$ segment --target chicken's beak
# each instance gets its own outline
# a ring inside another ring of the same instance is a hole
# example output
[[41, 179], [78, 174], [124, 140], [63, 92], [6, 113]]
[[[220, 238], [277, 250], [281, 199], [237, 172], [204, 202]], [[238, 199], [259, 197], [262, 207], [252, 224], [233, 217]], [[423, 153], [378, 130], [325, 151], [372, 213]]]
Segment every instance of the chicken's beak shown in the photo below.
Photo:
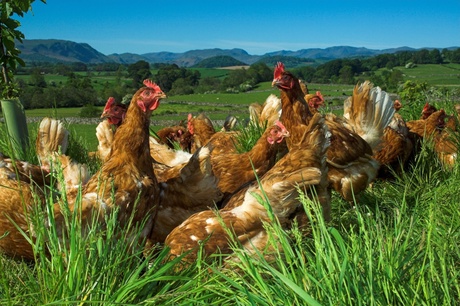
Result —
[[282, 122], [278, 120], [278, 121], [275, 122], [275, 123], [281, 130], [283, 136], [286, 137], [290, 137], [290, 133], [289, 132], [286, 128], [282, 123]]
[[274, 87], [278, 85], [279, 84], [279, 80], [278, 79], [274, 79], [272, 82], [271, 86]]
[[99, 118], [104, 119], [110, 117], [108, 113], [109, 112], [104, 111], [101, 115], [101, 117]]

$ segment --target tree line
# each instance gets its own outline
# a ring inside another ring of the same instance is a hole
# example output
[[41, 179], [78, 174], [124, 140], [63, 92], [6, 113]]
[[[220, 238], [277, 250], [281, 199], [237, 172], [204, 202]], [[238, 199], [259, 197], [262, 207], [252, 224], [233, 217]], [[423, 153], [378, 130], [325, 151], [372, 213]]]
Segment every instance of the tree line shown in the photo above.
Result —
[[[187, 94], [224, 92], [235, 93], [248, 91], [256, 88], [258, 83], [272, 81], [274, 61], [283, 60], [278, 58], [266, 58], [262, 61], [255, 63], [246, 68], [231, 70], [225, 78], [202, 77], [198, 70], [191, 68], [186, 68], [173, 64], [165, 64], [157, 63], [152, 65], [145, 61], [140, 61], [129, 65], [113, 63], [107, 63], [87, 65], [83, 63], [62, 64], [38, 63], [33, 63], [18, 70], [18, 73], [31, 75], [27, 81], [20, 81], [21, 94], [20, 98], [26, 109], [40, 108], [96, 106], [104, 105], [107, 97], [112, 96], [119, 100], [125, 95], [133, 92], [140, 87], [144, 79], [151, 78], [170, 96]], [[460, 63], [460, 49], [452, 50], [445, 49], [441, 51], [437, 49], [429, 50], [424, 49], [417, 51], [407, 51], [390, 54], [383, 54], [368, 58], [339, 59], [330, 61], [315, 67], [311, 65], [294, 67], [290, 70], [302, 79], [309, 83], [329, 83], [354, 84], [365, 79], [370, 80], [384, 89], [391, 92], [396, 92], [403, 79], [402, 71], [393, 68], [399, 66], [413, 67], [419, 64], [429, 64]], [[97, 89], [91, 78], [96, 73], [108, 73], [115, 81], [98, 84]], [[44, 74], [56, 74], [65, 76], [65, 81], [55, 82], [46, 82]]]

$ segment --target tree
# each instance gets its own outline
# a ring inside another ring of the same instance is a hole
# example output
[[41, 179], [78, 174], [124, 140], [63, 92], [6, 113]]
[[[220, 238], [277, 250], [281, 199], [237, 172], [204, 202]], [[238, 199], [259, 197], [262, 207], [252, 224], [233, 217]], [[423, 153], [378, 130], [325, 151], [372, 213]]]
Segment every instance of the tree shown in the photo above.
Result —
[[152, 75], [150, 69], [150, 64], [145, 61], [141, 60], [137, 62], [128, 66], [127, 72], [129, 77], [132, 78], [132, 84], [133, 88], [139, 88], [143, 86], [143, 81], [146, 79], [150, 78]]
[[[192, 71], [184, 68], [180, 68], [177, 64], [172, 64], [170, 65], [163, 65], [159, 66], [159, 69], [154, 77], [154, 81], [161, 87], [163, 91], [167, 93], [171, 91], [173, 87], [174, 82], [179, 79], [185, 79], [178, 83], [193, 87], [198, 85], [201, 74], [196, 70]], [[180, 90], [177, 84], [174, 92], [179, 92]], [[189, 91], [189, 89], [186, 90]]]
[[54, 69], [55, 73], [56, 73], [63, 76], [68, 76], [72, 71], [70, 67], [69, 66], [62, 63], [57, 63]]
[[391, 69], [393, 70], [384, 70], [382, 73], [382, 77], [384, 81], [381, 85], [382, 89], [389, 91], [396, 91], [399, 85], [399, 83], [403, 81], [403, 74], [400, 70], [396, 69]]
[[199, 84], [195, 89], [195, 93], [209, 93], [214, 92], [219, 88], [221, 87], [221, 83], [220, 79], [213, 77], [207, 77], [200, 79]]
[[316, 69], [310, 66], [303, 66], [293, 70], [296, 75], [301, 79], [307, 82], [311, 82], [315, 73]]
[[45, 78], [41, 72], [39, 68], [35, 68], [31, 70], [30, 83], [34, 86], [41, 88], [46, 88], [47, 86], [47, 82], [46, 84]]
[[241, 84], [245, 83], [248, 79], [247, 70], [243, 68], [239, 69], [231, 70], [227, 77], [223, 80], [222, 85], [222, 89], [225, 91], [231, 91], [238, 90], [235, 88], [239, 88]]
[[262, 62], [258, 62], [253, 64], [247, 69], [248, 77], [252, 79], [255, 85], [256, 84], [262, 82], [270, 81], [273, 77], [273, 69], [269, 68], [266, 64]]
[[430, 60], [430, 62], [433, 64], [442, 64], [443, 62], [442, 55], [441, 57], [441, 53], [438, 49], [434, 49], [429, 52]]
[[[0, 4], [1, 9], [0, 12], [0, 61], [2, 69], [2, 80], [4, 88], [3, 97], [13, 97], [18, 95], [16, 94], [13, 82], [13, 75], [18, 65], [25, 66], [24, 61], [19, 57], [20, 51], [15, 45], [16, 41], [21, 42], [25, 36], [18, 28], [20, 26], [20, 22], [12, 18], [14, 14], [21, 17], [26, 13], [31, 10], [31, 5], [36, 0], [11, 0], [7, 1], [1, 1]], [[41, 0], [41, 2], [46, 3], [46, 0]]]
[[[34, 0], [4, 0], [0, 2], [0, 62], [2, 73], [1, 84], [3, 88], [2, 93], [2, 109], [7, 126], [9, 135], [11, 136], [14, 152], [21, 158], [26, 151], [29, 141], [28, 131], [27, 126], [24, 109], [18, 98], [19, 94], [16, 83], [14, 81], [14, 73], [18, 65], [25, 66], [24, 61], [19, 57], [20, 51], [16, 46], [17, 41], [22, 42], [25, 36], [18, 28], [20, 24], [19, 20], [12, 19], [14, 15], [21, 17], [30, 10]], [[40, 0], [45, 4], [46, 0]]]
[[348, 65], [346, 65], [342, 67], [339, 72], [339, 77], [340, 83], [345, 84], [354, 84], [354, 75], [352, 67]]
[[430, 63], [430, 54], [428, 50], [426, 49], [422, 49], [414, 54], [414, 63], [419, 64], [425, 64]]
[[451, 52], [450, 62], [451, 61], [453, 63], [460, 63], [460, 48], [457, 49]]
[[186, 79], [182, 78], [177, 78], [173, 83], [170, 92], [171, 95], [182, 95], [193, 94], [194, 90], [193, 88]]

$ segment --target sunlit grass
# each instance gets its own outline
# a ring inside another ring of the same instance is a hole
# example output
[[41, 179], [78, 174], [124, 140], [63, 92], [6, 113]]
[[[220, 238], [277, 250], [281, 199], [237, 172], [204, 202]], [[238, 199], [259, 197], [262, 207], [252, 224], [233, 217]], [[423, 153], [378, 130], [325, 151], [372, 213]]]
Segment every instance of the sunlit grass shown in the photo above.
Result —
[[[94, 222], [83, 236], [78, 214], [68, 216], [68, 233], [64, 239], [51, 227], [45, 227], [39, 218], [33, 219], [42, 239], [34, 243], [37, 259], [35, 263], [24, 263], [0, 256], [0, 303], [9, 305], [56, 304], [105, 304], [190, 305], [241, 305], [452, 305], [460, 302], [460, 250], [458, 243], [460, 236], [460, 211], [456, 208], [460, 200], [460, 178], [458, 166], [451, 170], [443, 170], [427, 144], [408, 172], [390, 182], [378, 182], [358, 198], [358, 202], [351, 206], [334, 196], [332, 201], [333, 219], [327, 223], [323, 218], [317, 204], [305, 197], [300, 198], [312, 225], [311, 235], [307, 237], [295, 226], [287, 232], [274, 221], [265, 225], [274, 249], [268, 257], [261, 253], [250, 256], [235, 244], [233, 261], [223, 266], [220, 261], [206, 262], [199, 260], [186, 269], [178, 272], [174, 271], [174, 262], [164, 263], [168, 250], [160, 248], [146, 260], [140, 250], [132, 251], [124, 238], [125, 231], [117, 226], [115, 214], [107, 218], [105, 228]], [[45, 248], [50, 252], [48, 257], [42, 252]], [[53, 204], [50, 198], [46, 205]]]
[[416, 67], [408, 69], [403, 67], [394, 67], [400, 70], [405, 74], [404, 78], [408, 80], [423, 82], [427, 82], [429, 84], [440, 86], [447, 86], [460, 87], [459, 79], [460, 77], [460, 64], [425, 64], [423, 65], [417, 65]]

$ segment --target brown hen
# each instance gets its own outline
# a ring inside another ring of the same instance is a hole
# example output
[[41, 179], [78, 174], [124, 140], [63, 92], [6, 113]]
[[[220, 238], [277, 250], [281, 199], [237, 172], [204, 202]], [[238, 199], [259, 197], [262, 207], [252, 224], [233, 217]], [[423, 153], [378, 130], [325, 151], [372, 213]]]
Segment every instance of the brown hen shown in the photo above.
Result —
[[445, 111], [443, 109], [434, 112], [425, 119], [422, 119], [407, 121], [406, 124], [410, 132], [416, 135], [421, 138], [430, 136], [437, 131], [441, 131], [445, 126], [445, 121], [446, 115]]
[[[150, 233], [160, 197], [160, 192], [157, 180], [154, 174], [152, 165], [153, 161], [149, 149], [149, 129], [151, 113], [158, 107], [160, 99], [166, 97], [160, 88], [149, 80], [144, 80], [144, 87], [140, 88], [133, 96], [122, 124], [118, 128], [115, 134], [109, 155], [99, 171], [88, 181], [82, 192], [81, 203], [69, 203], [70, 211], [81, 214], [83, 231], [90, 224], [93, 218], [97, 218], [98, 223], [104, 224], [105, 216], [114, 210], [118, 209], [118, 224], [123, 227], [131, 226], [127, 229], [132, 238], [139, 234], [140, 241]], [[64, 224], [59, 205], [55, 204], [56, 224], [61, 226]]]
[[2, 158], [0, 161], [0, 252], [14, 258], [21, 258], [30, 260], [34, 260], [34, 254], [31, 246], [24, 236], [30, 237], [33, 244], [35, 240], [33, 228], [32, 216], [36, 207], [41, 206], [45, 203], [45, 195], [43, 192], [43, 187], [31, 181], [29, 177], [20, 175], [19, 176], [7, 166]]
[[172, 149], [175, 149], [178, 144], [182, 151], [190, 151], [190, 141], [187, 136], [187, 127], [180, 125], [171, 126], [165, 127], [157, 131], [156, 134], [159, 139], [159, 143], [165, 144]]
[[[231, 241], [235, 240], [250, 253], [270, 251], [268, 235], [264, 227], [264, 223], [273, 221], [266, 209], [259, 201], [263, 199], [270, 205], [275, 217], [284, 228], [290, 227], [292, 220], [292, 216], [298, 208], [302, 205], [299, 199], [299, 189], [308, 192], [316, 188], [316, 193], [327, 196], [327, 188], [325, 152], [329, 144], [327, 128], [322, 117], [318, 114], [311, 118], [309, 126], [305, 126], [304, 133], [300, 134], [301, 138], [295, 141], [298, 145], [294, 147], [265, 174], [260, 179], [260, 183], [254, 183], [235, 194], [224, 208], [219, 211], [208, 210], [193, 215], [172, 231], [168, 236], [165, 243], [170, 249], [171, 257], [179, 256], [184, 253], [190, 251], [183, 260], [188, 263], [195, 261], [201, 245], [203, 249], [203, 255], [207, 257], [214, 253], [231, 254]], [[329, 209], [329, 202], [323, 200], [323, 210], [327, 213]]]
[[[159, 143], [157, 137], [149, 136], [149, 147], [152, 158], [152, 166], [160, 188], [160, 198], [154, 223], [154, 227], [149, 234], [147, 250], [157, 243], [162, 243], [171, 230], [192, 214], [214, 206], [216, 202], [221, 200], [222, 194], [217, 187], [217, 178], [213, 175], [210, 163], [210, 150], [206, 147], [198, 148], [194, 155], [185, 151], [173, 149], [163, 143]], [[110, 116], [109, 112], [105, 115]]]
[[427, 102], [422, 110], [422, 111], [420, 119], [426, 119], [432, 114], [437, 111], [437, 109], [436, 107], [432, 105]]
[[[354, 88], [353, 96], [344, 104], [344, 114], [348, 115], [344, 119], [331, 114], [325, 115], [326, 123], [331, 133], [331, 144], [327, 152], [327, 159], [329, 168], [328, 177], [330, 186], [348, 201], [352, 201], [355, 195], [362, 191], [375, 179], [380, 164], [372, 156], [372, 150], [381, 140], [384, 128], [388, 125], [394, 113], [393, 104], [386, 93], [382, 91], [378, 87], [374, 88], [368, 81]], [[305, 95], [300, 86], [299, 81], [295, 76], [285, 70], [283, 63], [278, 63], [274, 72], [274, 79], [272, 84], [280, 89], [282, 106], [281, 120], [292, 135], [287, 141], [288, 149], [292, 148], [295, 144], [293, 143], [303, 131], [311, 119], [313, 113], [305, 100]]]
[[442, 164], [445, 168], [452, 169], [456, 163], [458, 151], [458, 147], [459, 143], [458, 140], [458, 136], [455, 136], [455, 131], [450, 128], [446, 127], [443, 131], [436, 134], [434, 140], [434, 149], [438, 157]]
[[208, 142], [212, 135], [216, 133], [216, 131], [211, 120], [203, 113], [200, 113], [197, 117], [193, 117], [191, 113], [188, 116], [188, 122], [187, 127], [188, 131], [192, 136], [191, 141], [190, 152], [193, 153], [199, 148], [203, 146]]
[[113, 141], [113, 137], [116, 129], [120, 126], [124, 119], [126, 115], [127, 105], [121, 103], [117, 103], [113, 97], [109, 97], [104, 108], [101, 118], [106, 119], [99, 123], [96, 129], [96, 135], [98, 142], [97, 152], [90, 152], [90, 156], [96, 156], [99, 160], [104, 161], [109, 154], [111, 145]]
[[[59, 195], [54, 191], [62, 191], [68, 198], [72, 198], [81, 187], [89, 178], [89, 172], [85, 165], [76, 164], [67, 156], [63, 154], [67, 149], [69, 133], [58, 119], [44, 118], [39, 124], [36, 143], [36, 151], [41, 165], [35, 165], [28, 162], [17, 160], [0, 155], [0, 251], [10, 256], [32, 260], [34, 255], [32, 248], [25, 236], [35, 242], [35, 234], [32, 219], [38, 208], [44, 205], [45, 198], [49, 199]], [[63, 181], [53, 175], [60, 170], [62, 171]]]
[[459, 142], [458, 134], [458, 130], [460, 111], [460, 105], [455, 105], [456, 115], [445, 115], [445, 125], [442, 130], [438, 130], [433, 133], [434, 150], [442, 164], [445, 168], [452, 169], [456, 162]]
[[225, 145], [220, 142], [218, 138], [214, 138], [209, 144], [212, 149], [211, 154], [211, 160], [212, 170], [214, 174], [218, 179], [218, 187], [220, 191], [226, 195], [234, 192], [243, 185], [254, 180], [256, 175], [260, 176], [267, 172], [274, 164], [278, 152], [283, 146], [283, 141], [285, 137], [289, 138], [289, 133], [283, 125], [278, 121], [272, 126], [268, 127], [249, 152], [237, 153], [234, 147], [234, 142], [230, 141]]
[[413, 136], [414, 140], [418, 143], [423, 139], [428, 139], [433, 141], [435, 151], [443, 165], [448, 168], [452, 168], [456, 161], [457, 153], [458, 149], [454, 134], [457, 128], [457, 120], [456, 116], [448, 116], [442, 108], [438, 111], [436, 111], [431, 114], [425, 119], [414, 120], [406, 122], [408, 127]]
[[[373, 157], [379, 162], [381, 166], [378, 173], [378, 178], [392, 178], [394, 173], [401, 174], [406, 164], [413, 152], [414, 144], [412, 139], [409, 134], [409, 131], [403, 118], [399, 113], [395, 113], [391, 122], [384, 130], [383, 138], [381, 143], [374, 151]], [[398, 111], [402, 106], [399, 100], [395, 100], [394, 105], [395, 110]]]

